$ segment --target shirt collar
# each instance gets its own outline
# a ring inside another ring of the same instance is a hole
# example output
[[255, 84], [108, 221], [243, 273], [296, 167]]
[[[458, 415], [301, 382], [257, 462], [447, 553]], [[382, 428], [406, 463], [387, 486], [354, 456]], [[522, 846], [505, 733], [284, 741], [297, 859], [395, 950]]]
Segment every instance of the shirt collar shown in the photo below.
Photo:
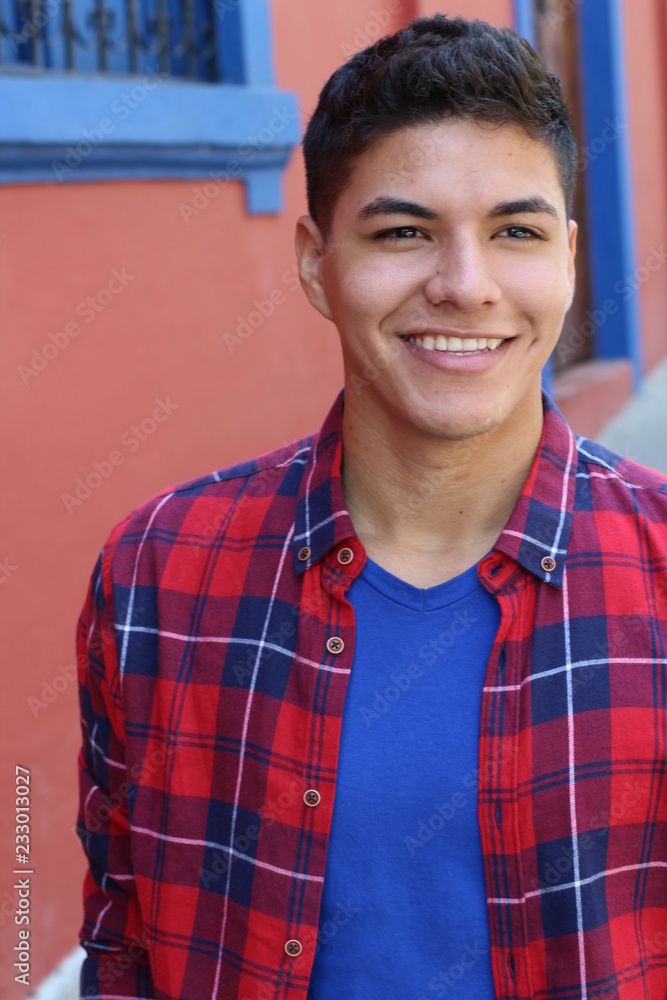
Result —
[[305, 467], [298, 498], [293, 546], [295, 574], [299, 575], [331, 549], [347, 538], [355, 537], [354, 529], [345, 505], [341, 477], [342, 455], [342, 422], [344, 391], [341, 391], [328, 414], [320, 431], [314, 440], [310, 457]]
[[[512, 558], [537, 578], [558, 587], [562, 586], [564, 559], [571, 531], [574, 502], [577, 452], [574, 434], [549, 396], [543, 393], [544, 424], [540, 443], [525, 484], [512, 513], [494, 548]], [[342, 455], [342, 419], [344, 394], [341, 390], [313, 443], [312, 451], [305, 467], [298, 498], [293, 545], [295, 574], [299, 575], [342, 541], [356, 536], [344, 499], [341, 477]]]
[[526, 570], [541, 580], [557, 587], [562, 587], [564, 562], [571, 532], [574, 506], [577, 463], [576, 438], [555, 404], [547, 394], [543, 393], [544, 422], [541, 440], [526, 481], [510, 517], [493, 549], [510, 556]]

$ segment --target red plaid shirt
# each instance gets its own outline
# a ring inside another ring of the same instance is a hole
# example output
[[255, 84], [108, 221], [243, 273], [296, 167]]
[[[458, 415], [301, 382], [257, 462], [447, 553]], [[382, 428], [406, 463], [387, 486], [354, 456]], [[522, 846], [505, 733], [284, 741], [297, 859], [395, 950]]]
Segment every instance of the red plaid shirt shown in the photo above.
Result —
[[[115, 527], [96, 566], [77, 632], [83, 733], [79, 830], [90, 864], [85, 887], [83, 996], [201, 1000], [305, 1000], [317, 941], [327, 844], [333, 809], [341, 716], [354, 652], [355, 622], [346, 592], [366, 559], [344, 504], [340, 475], [342, 402], [339, 397], [319, 435], [264, 457], [162, 492]], [[665, 998], [667, 991], [667, 480], [574, 435], [547, 399], [543, 439], [520, 498], [492, 553], [480, 562], [479, 578], [500, 604], [502, 620], [488, 664], [481, 711], [478, 812], [484, 858], [495, 992], [500, 998]]]

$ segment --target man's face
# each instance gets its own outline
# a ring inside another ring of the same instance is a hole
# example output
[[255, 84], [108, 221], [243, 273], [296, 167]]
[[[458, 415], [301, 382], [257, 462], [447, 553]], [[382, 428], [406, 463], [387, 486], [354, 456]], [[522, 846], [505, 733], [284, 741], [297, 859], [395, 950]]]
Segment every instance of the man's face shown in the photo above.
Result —
[[311, 219], [300, 220], [297, 236], [304, 285], [312, 303], [338, 326], [346, 373], [346, 401], [370, 420], [398, 419], [424, 434], [451, 439], [468, 438], [511, 422], [519, 432], [541, 420], [540, 373], [556, 342], [573, 294], [576, 224], [568, 221], [554, 156], [548, 146], [532, 140], [518, 126], [492, 127], [463, 119], [414, 127], [378, 140], [356, 160], [348, 183], [336, 205], [327, 246]]

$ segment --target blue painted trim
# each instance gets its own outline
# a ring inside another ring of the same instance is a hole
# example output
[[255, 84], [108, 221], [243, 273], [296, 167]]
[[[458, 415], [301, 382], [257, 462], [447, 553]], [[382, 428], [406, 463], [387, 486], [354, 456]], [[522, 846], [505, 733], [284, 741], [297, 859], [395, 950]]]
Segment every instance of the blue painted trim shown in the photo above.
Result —
[[281, 169], [254, 169], [245, 175], [247, 208], [249, 213], [279, 211], [281, 205], [276, 203], [276, 192], [280, 192]]
[[264, 86], [273, 83], [274, 77], [273, 61], [272, 57], [273, 49], [270, 27], [270, 0], [247, 0], [238, 8], [241, 21], [241, 33], [245, 63], [245, 85]]
[[606, 0], [596, 4], [581, 3], [578, 7], [580, 37], [583, 125], [584, 130], [581, 168], [585, 176], [590, 245], [591, 287], [593, 317], [600, 317], [595, 349], [597, 357], [604, 359], [629, 358], [633, 366], [635, 385], [641, 381], [642, 365], [638, 294], [632, 286], [637, 265], [634, 232], [634, 210], [629, 145], [629, 125], [622, 31], [622, 13], [620, 0]]
[[244, 149], [282, 147], [299, 141], [298, 116], [296, 96], [273, 89], [175, 82], [174, 78], [148, 73], [142, 77], [76, 76], [50, 72], [37, 75], [0, 75], [0, 137], [3, 143], [76, 143], [86, 138], [86, 132], [98, 130], [104, 143], [112, 146], [127, 143], [192, 145], [196, 143], [229, 147], [240, 144]]
[[200, 182], [184, 196], [187, 203], [192, 203], [198, 189], [205, 190], [206, 201], [214, 200], [231, 181], [245, 182], [247, 210], [249, 214], [278, 213], [282, 208], [282, 173], [289, 157], [289, 150], [259, 153], [252, 166], [240, 166], [238, 158], [226, 158], [225, 151], [188, 149], [165, 151], [153, 147], [131, 146], [105, 150], [95, 149], [72, 167], [59, 158], [63, 150], [59, 147], [43, 147], [39, 152], [19, 146], [15, 152], [0, 151], [0, 182], [7, 184], [45, 183], [45, 181], [84, 182], [128, 179], [128, 161], [132, 168], [131, 177], [138, 179], [187, 179]]
[[534, 0], [514, 0], [514, 17], [515, 29], [520, 36], [524, 37], [534, 48], [536, 44], [536, 30], [534, 4]]
[[274, 80], [269, 0], [224, 0], [214, 0], [219, 65], [223, 66], [225, 82], [256, 86], [272, 85]]
[[299, 111], [296, 95], [274, 87], [268, 0], [214, 0], [219, 22], [235, 43], [236, 64], [228, 53], [234, 83], [191, 83], [149, 72], [140, 76], [64, 73], [50, 70], [34, 72], [3, 67], [0, 77], [0, 184], [31, 182], [70, 182], [132, 178], [200, 178], [204, 181], [238, 179], [245, 181], [248, 212], [276, 212], [281, 209], [280, 177], [292, 150], [300, 141]]
[[139, 77], [67, 76], [55, 73], [32, 75], [14, 73], [0, 76], [0, 183], [89, 181], [129, 178], [212, 178], [216, 173], [246, 181], [248, 212], [277, 212], [281, 207], [279, 176], [300, 136], [296, 95], [268, 88], [182, 83], [149, 74]]

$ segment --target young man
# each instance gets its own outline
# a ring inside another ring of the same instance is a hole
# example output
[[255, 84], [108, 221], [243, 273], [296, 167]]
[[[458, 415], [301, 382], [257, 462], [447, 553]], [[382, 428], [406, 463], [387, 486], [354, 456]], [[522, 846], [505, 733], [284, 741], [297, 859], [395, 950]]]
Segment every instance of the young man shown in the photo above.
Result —
[[558, 83], [524, 42], [510, 32], [442, 17], [419, 20], [350, 60], [325, 86], [305, 139], [310, 215], [297, 222], [297, 249], [305, 294], [340, 331], [346, 385], [317, 436], [262, 458], [163, 492], [115, 527], [94, 572], [79, 631], [83, 732], [80, 833], [91, 863], [85, 893], [83, 996], [240, 1000], [466, 998], [664, 997], [667, 989], [667, 652], [667, 481], [573, 434], [541, 389], [541, 371], [557, 339], [573, 294], [576, 226], [570, 217], [577, 151]]

